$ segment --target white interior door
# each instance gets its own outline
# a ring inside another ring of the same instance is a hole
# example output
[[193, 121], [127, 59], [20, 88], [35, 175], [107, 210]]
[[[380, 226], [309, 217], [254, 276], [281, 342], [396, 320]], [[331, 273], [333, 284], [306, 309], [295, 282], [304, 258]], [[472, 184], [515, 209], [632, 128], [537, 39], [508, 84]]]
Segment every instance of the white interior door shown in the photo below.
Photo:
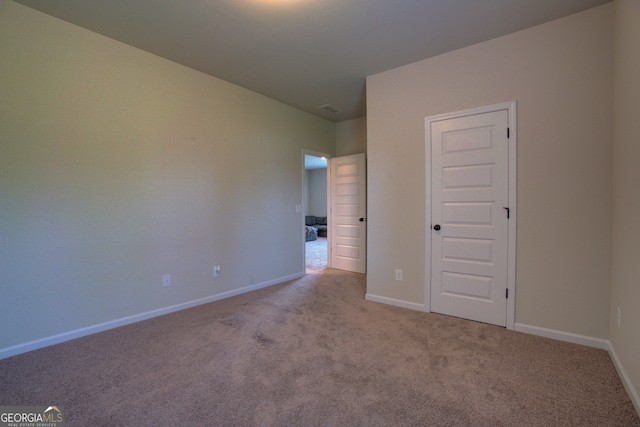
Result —
[[360, 273], [366, 273], [366, 176], [365, 155], [362, 153], [353, 155], [332, 158], [329, 160], [330, 202], [328, 227], [329, 231], [330, 256], [330, 267]]
[[507, 324], [509, 201], [509, 110], [502, 110], [452, 117], [430, 121], [431, 161], [431, 311], [502, 326]]

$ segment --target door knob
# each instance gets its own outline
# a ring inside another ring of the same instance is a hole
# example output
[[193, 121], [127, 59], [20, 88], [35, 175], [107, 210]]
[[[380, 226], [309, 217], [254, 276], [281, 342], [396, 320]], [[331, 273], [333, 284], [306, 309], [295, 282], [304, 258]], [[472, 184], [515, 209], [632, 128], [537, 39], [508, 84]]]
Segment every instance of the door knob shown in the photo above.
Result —
[[442, 227], [438, 224], [437, 224], [433, 226], [433, 228], [435, 231], [439, 231], [441, 228]]
[[364, 222], [366, 220], [363, 218], [359, 218], [360, 223], [361, 222]]

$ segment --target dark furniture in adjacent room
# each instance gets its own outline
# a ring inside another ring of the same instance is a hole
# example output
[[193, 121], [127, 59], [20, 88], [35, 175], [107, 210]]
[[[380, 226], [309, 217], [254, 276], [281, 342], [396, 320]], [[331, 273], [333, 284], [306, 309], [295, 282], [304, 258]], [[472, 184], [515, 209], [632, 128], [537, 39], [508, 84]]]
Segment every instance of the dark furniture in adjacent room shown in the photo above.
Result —
[[328, 228], [327, 219], [326, 215], [323, 217], [313, 216], [306, 215], [305, 218], [305, 225], [313, 227], [318, 230], [318, 237], [327, 237]]

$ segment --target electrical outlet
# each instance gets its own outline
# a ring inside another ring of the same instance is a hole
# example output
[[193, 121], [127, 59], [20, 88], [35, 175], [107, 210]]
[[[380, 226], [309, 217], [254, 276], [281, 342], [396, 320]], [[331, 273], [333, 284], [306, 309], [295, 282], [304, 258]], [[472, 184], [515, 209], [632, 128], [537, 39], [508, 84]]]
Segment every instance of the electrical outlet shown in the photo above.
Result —
[[168, 273], [167, 275], [163, 275], [163, 287], [167, 287], [171, 286], [171, 277]]
[[401, 269], [396, 269], [395, 272], [395, 280], [398, 281], [403, 281], [403, 270]]
[[219, 277], [221, 273], [221, 266], [218, 264], [214, 266], [214, 277]]
[[617, 320], [617, 326], [619, 330], [621, 327], [621, 310], [618, 306], [617, 311], [617, 317], [616, 322]]

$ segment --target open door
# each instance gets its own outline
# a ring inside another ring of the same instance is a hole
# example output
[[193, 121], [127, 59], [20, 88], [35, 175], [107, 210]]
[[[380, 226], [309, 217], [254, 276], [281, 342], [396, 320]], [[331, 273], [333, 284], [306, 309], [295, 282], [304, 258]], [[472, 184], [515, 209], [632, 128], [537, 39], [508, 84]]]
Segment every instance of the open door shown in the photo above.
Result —
[[366, 168], [365, 153], [331, 158], [329, 162], [329, 196], [330, 200], [329, 213], [329, 225], [330, 267], [360, 273], [366, 273]]

